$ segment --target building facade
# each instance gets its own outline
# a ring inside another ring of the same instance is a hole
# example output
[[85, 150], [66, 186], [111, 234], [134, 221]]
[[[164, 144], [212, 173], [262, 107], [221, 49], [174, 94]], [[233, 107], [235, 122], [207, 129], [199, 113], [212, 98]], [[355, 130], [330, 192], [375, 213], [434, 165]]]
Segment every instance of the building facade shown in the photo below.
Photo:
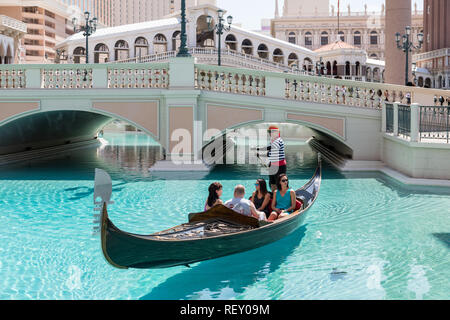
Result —
[[59, 1], [55, 0], [39, 0], [35, 1], [17, 0], [0, 0], [0, 14], [7, 16], [25, 23], [27, 28], [26, 33], [20, 41], [20, 50], [24, 52], [19, 55], [23, 58], [21, 63], [53, 63], [56, 58], [56, 52], [55, 48], [56, 44], [73, 34], [73, 27], [70, 19], [75, 16], [66, 5]]
[[[166, 16], [175, 13], [181, 9], [181, 0], [145, 0], [147, 1], [139, 0], [110, 0], [112, 6], [111, 21], [107, 26], [115, 26], [131, 24], [161, 19]], [[204, 4], [216, 5], [217, 0], [186, 0], [186, 7], [188, 8]]]
[[446, 0], [424, 0], [424, 52], [418, 54], [413, 57], [413, 62], [420, 68], [427, 69], [431, 75], [431, 81], [425, 83], [423, 78], [418, 77], [417, 81], [419, 86], [424, 86], [438, 88], [450, 89], [450, 31], [449, 27], [450, 11], [450, 1]]
[[[350, 5], [345, 8], [340, 8], [339, 23], [337, 9], [329, 4], [329, 0], [317, 0], [313, 1], [303, 0], [285, 0], [281, 16], [278, 7], [278, 1], [276, 0], [275, 18], [271, 20], [271, 32], [272, 36], [314, 50], [331, 43], [340, 40], [366, 51], [370, 59], [379, 59], [383, 60], [385, 56], [385, 6], [382, 4], [379, 12], [369, 12], [366, 4], [364, 12], [355, 12], [351, 10]], [[412, 34], [413, 38], [417, 43], [417, 34], [423, 31], [423, 16], [422, 11], [417, 10], [417, 5], [415, 3], [412, 14]]]
[[68, 6], [68, 11], [80, 10], [78, 11], [84, 12], [89, 11], [93, 16], [97, 17], [99, 26], [111, 26], [113, 23], [113, 10], [114, 0], [57, 0]]
[[8, 64], [19, 63], [21, 58], [20, 53], [20, 42], [22, 38], [26, 33], [27, 29], [26, 24], [20, 21], [4, 15], [0, 15], [0, 64]]

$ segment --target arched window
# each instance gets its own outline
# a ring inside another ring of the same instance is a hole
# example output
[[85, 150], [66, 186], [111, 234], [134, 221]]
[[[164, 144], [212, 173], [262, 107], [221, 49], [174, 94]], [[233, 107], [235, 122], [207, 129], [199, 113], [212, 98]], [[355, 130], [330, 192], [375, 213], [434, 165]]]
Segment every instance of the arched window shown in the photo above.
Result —
[[181, 45], [181, 31], [175, 31], [172, 36], [172, 49], [173, 51], [178, 50], [178, 49]]
[[376, 82], [380, 82], [381, 80], [381, 76], [379, 68], [374, 68], [373, 71], [373, 81]]
[[303, 62], [303, 70], [311, 72], [313, 69], [313, 63], [311, 59], [309, 58], [305, 58]]
[[149, 50], [148, 41], [143, 37], [138, 37], [135, 41], [135, 57], [140, 57], [145, 56], [149, 54]]
[[253, 46], [252, 42], [248, 39], [244, 39], [241, 46], [242, 53], [248, 54], [251, 55], [253, 54]]
[[109, 62], [109, 49], [105, 44], [101, 43], [100, 43], [96, 45], [94, 49], [94, 63], [104, 63]]
[[208, 38], [206, 39], [205, 39], [202, 45], [202, 47], [206, 48], [213, 49], [215, 48], [215, 44], [213, 39]]
[[345, 42], [345, 35], [343, 31], [339, 31], [338, 36], [338, 40]]
[[258, 47], [257, 52], [258, 50], [258, 56], [263, 59], [267, 59], [269, 58], [269, 54], [268, 47], [264, 44], [260, 44]]
[[425, 86], [423, 87], [427, 88], [431, 88], [432, 86], [431, 82], [431, 78], [426, 78], [425, 82]]
[[329, 60], [326, 65], [327, 73], [327, 75], [332, 75], [332, 70], [331, 63]]
[[370, 53], [370, 58], [373, 59], [378, 59], [378, 55], [376, 53], [372, 53], [371, 55]]
[[296, 44], [296, 36], [295, 32], [290, 32], [288, 38], [288, 42], [294, 44]]
[[350, 76], [351, 74], [351, 65], [349, 61], [346, 61], [345, 66], [345, 74], [346, 76]]
[[359, 61], [356, 61], [355, 66], [355, 74], [356, 76], [360, 76], [361, 74], [361, 65]]
[[281, 49], [278, 48], [274, 50], [273, 55], [273, 61], [277, 63], [284, 64], [284, 55]]
[[368, 81], [372, 81], [372, 71], [370, 67], [367, 67], [366, 70], [366, 80]]
[[370, 36], [370, 44], [373, 45], [377, 45], [378, 43], [378, 33], [375, 31], [371, 31]]
[[237, 42], [236, 37], [232, 34], [228, 34], [225, 40], [226, 47], [230, 50], [236, 51], [237, 49]]
[[324, 30], [321, 34], [321, 45], [324, 46], [322, 45], [326, 45], [330, 42], [329, 41], [328, 33], [325, 31]]
[[424, 86], [424, 82], [423, 77], [419, 77], [418, 80], [418, 85], [419, 87], [423, 87]]
[[73, 61], [75, 64], [86, 63], [86, 52], [84, 47], [77, 47], [73, 52]]
[[312, 33], [308, 31], [308, 32], [305, 33], [305, 46], [312, 46]]
[[355, 31], [354, 34], [353, 38], [354, 42], [354, 45], [361, 45], [361, 32], [357, 31]]
[[293, 53], [291, 53], [288, 57], [288, 65], [291, 66], [296, 65], [298, 68], [299, 63], [297, 54]]
[[337, 61], [334, 61], [333, 64], [333, 75], [338, 75]]
[[167, 40], [164, 34], [158, 34], [156, 35], [155, 36], [153, 40], [154, 50], [154, 54], [167, 52]]
[[128, 59], [129, 57], [129, 47], [127, 42], [123, 40], [120, 40], [116, 42], [114, 50], [115, 50], [115, 61]]

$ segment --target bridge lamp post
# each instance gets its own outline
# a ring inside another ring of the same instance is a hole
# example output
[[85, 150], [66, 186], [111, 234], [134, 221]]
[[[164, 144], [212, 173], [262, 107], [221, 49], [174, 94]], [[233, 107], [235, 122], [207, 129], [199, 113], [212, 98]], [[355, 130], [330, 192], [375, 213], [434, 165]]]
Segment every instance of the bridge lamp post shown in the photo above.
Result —
[[207, 15], [206, 22], [207, 22], [209, 31], [213, 31], [216, 30], [216, 34], [218, 35], [218, 65], [221, 66], [221, 35], [223, 35], [224, 31], [230, 31], [233, 18], [232, 16], [228, 16], [227, 19], [228, 26], [225, 26], [224, 23], [225, 19], [223, 18], [224, 12], [224, 11], [220, 9], [217, 11], [218, 15], [218, 23], [213, 26], [211, 26], [212, 20], [212, 16]]
[[189, 53], [187, 46], [186, 24], [186, 4], [185, 0], [181, 0], [181, 30], [180, 39], [181, 41], [179, 50], [177, 54], [177, 57], [188, 57], [192, 56]]
[[[397, 32], [395, 35], [395, 39], [397, 44], [397, 48], [403, 50], [404, 53], [405, 51], [406, 56], [405, 79], [405, 85], [407, 85], [409, 81], [409, 53], [414, 49], [419, 49], [422, 47], [423, 39], [423, 34], [419, 32], [417, 36], [419, 44], [418, 46], [414, 46], [412, 41], [410, 40], [411, 32], [411, 28], [410, 26], [406, 26], [405, 30], [405, 34], [403, 35]], [[400, 43], [401, 39], [402, 41], [401, 45]]]
[[85, 49], [86, 57], [86, 64], [90, 63], [89, 62], [88, 41], [89, 36], [96, 32], [97, 24], [97, 18], [90, 19], [90, 12], [86, 11], [84, 14], [85, 20], [85, 25], [78, 28], [77, 27], [77, 18], [73, 18], [72, 21], [74, 32], [77, 33], [83, 31], [83, 35], [85, 36], [86, 40], [86, 51]]

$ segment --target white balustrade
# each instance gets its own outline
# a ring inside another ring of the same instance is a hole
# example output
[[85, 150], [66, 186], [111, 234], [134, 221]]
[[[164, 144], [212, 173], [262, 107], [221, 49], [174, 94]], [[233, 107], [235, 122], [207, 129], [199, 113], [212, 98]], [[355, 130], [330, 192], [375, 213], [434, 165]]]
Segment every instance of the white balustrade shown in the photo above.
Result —
[[61, 65], [52, 65], [49, 67], [43, 67], [41, 70], [41, 82], [42, 80], [41, 88], [46, 89], [67, 89], [88, 88], [92, 88], [93, 81], [92, 68], [79, 65], [77, 65], [74, 69], [73, 66]]
[[205, 65], [197, 65], [195, 71], [195, 88], [202, 90], [224, 92], [237, 94], [241, 94], [257, 96], [265, 96], [265, 77], [252, 70], [244, 71], [240, 69], [221, 67], [217, 67]]
[[108, 65], [108, 88], [168, 88], [169, 84], [169, 64], [154, 64], [144, 65], [129, 64], [125, 65], [120, 65], [114, 66]]
[[0, 89], [17, 89], [24, 88], [25, 86], [25, 74], [24, 67], [22, 66], [15, 66], [13, 67], [9, 67], [4, 69], [0, 69]]

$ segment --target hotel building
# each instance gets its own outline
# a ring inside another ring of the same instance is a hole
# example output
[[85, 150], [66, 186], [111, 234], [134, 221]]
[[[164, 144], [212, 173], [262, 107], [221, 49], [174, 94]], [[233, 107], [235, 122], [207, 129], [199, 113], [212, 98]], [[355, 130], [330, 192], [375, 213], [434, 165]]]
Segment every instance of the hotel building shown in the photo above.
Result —
[[450, 31], [449, 27], [450, 11], [450, 1], [446, 0], [424, 0], [424, 44], [423, 53], [418, 54], [413, 57], [413, 62], [416, 63], [418, 68], [427, 69], [430, 73], [432, 80], [425, 84], [423, 78], [418, 77], [418, 86], [424, 85], [436, 88], [450, 89]]
[[[278, 5], [278, 1], [275, 0], [275, 18], [271, 20], [271, 33], [273, 37], [306, 47], [312, 50], [316, 50], [335, 41], [340, 40], [360, 49], [365, 50], [370, 58], [384, 60], [385, 56], [385, 6], [382, 4], [379, 12], [369, 12], [366, 4], [364, 12], [353, 12], [349, 6], [340, 9], [338, 28], [338, 15], [337, 8], [330, 6], [330, 0], [324, 0], [307, 1], [303, 0], [285, 0], [282, 13]], [[423, 31], [423, 16], [422, 11], [418, 11], [416, 2], [412, 14], [412, 34], [413, 38], [417, 43], [417, 34]]]

